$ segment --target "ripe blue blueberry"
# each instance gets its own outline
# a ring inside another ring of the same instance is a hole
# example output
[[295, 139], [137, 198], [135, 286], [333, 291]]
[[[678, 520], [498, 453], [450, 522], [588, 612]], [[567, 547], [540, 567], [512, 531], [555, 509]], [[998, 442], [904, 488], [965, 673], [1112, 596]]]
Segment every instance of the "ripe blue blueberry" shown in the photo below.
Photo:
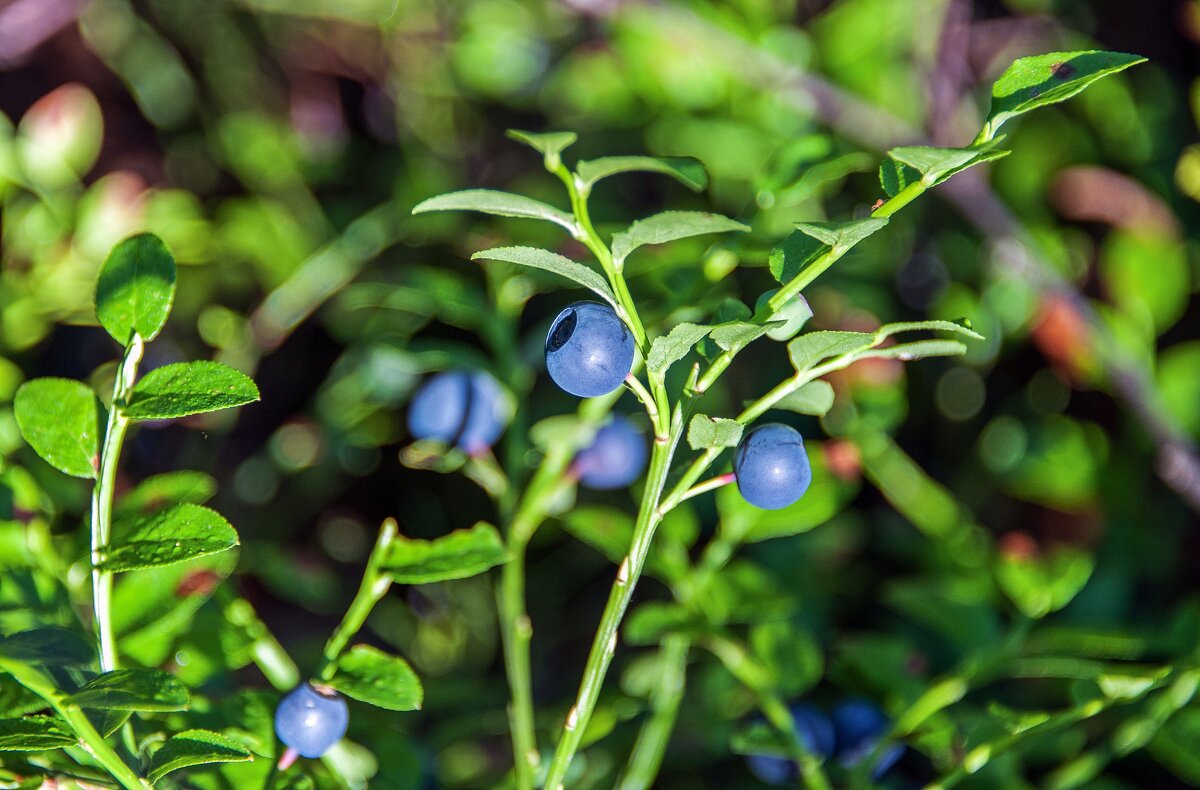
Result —
[[[887, 718], [875, 705], [863, 700], [847, 700], [835, 707], [831, 714], [836, 735], [836, 753], [841, 764], [849, 768], [861, 762], [872, 752], [879, 740], [891, 727]], [[872, 777], [877, 779], [883, 776], [903, 754], [904, 748], [903, 744], [895, 744], [884, 751], [877, 759], [872, 769]]]
[[408, 415], [408, 425], [411, 434], [420, 439], [435, 439], [458, 447], [471, 454], [483, 452], [492, 446], [503, 431], [509, 415], [509, 408], [499, 384], [490, 374], [480, 371], [454, 370], [435, 375], [422, 384], [412, 399]]
[[348, 709], [345, 700], [336, 692], [304, 683], [285, 696], [276, 710], [275, 728], [278, 738], [290, 749], [306, 758], [316, 758], [322, 756], [345, 734], [348, 724]]
[[775, 422], [755, 428], [744, 435], [736, 450], [734, 461], [734, 470], [740, 492], [749, 503], [763, 509], [779, 509], [792, 504], [801, 498], [811, 484], [812, 472], [801, 435], [791, 427]]
[[627, 418], [618, 416], [598, 430], [591, 444], [576, 456], [573, 466], [582, 484], [595, 490], [609, 490], [627, 487], [637, 479], [645, 468], [648, 458], [648, 448], [645, 435]]
[[633, 362], [635, 346], [633, 338], [624, 323], [608, 305], [585, 301], [571, 304], [556, 317], [547, 336], [545, 350], [547, 369], [552, 379], [564, 390], [579, 397], [595, 397], [609, 393], [621, 386], [630, 371]]
[[[794, 725], [801, 742], [807, 750], [823, 759], [833, 754], [835, 740], [834, 729], [827, 716], [815, 708], [807, 705], [793, 705], [791, 711]], [[792, 760], [778, 756], [758, 754], [747, 756], [747, 766], [757, 779], [769, 785], [781, 785], [794, 783], [798, 775], [797, 766]]]

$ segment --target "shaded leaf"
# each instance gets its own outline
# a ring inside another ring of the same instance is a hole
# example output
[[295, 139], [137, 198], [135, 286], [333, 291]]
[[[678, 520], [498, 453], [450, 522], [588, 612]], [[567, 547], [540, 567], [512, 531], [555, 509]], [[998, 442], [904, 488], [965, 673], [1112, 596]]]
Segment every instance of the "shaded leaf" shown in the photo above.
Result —
[[556, 159], [560, 156], [561, 152], [571, 145], [579, 138], [575, 132], [550, 132], [536, 133], [513, 129], [508, 129], [505, 134], [511, 139], [528, 145], [544, 155], [548, 161]]
[[150, 762], [148, 779], [155, 784], [165, 776], [175, 771], [194, 766], [206, 764], [249, 761], [253, 759], [249, 750], [229, 737], [205, 730], [188, 730], [172, 736], [153, 754]]
[[419, 679], [407, 662], [402, 658], [388, 654], [368, 645], [356, 645], [338, 659], [336, 672], [329, 684], [347, 696], [380, 708], [396, 711], [411, 711], [421, 709], [423, 702], [423, 690]]
[[94, 392], [82, 382], [61, 378], [38, 378], [25, 383], [16, 391], [13, 407], [15, 419], [23, 437], [41, 458], [57, 469], [74, 477], [95, 478], [101, 431], [100, 412]]
[[786, 697], [798, 696], [820, 681], [824, 668], [824, 656], [820, 646], [808, 631], [794, 623], [784, 620], [775, 620], [755, 625], [751, 630], [749, 643], [753, 653], [771, 674], [776, 688]]
[[667, 335], [656, 338], [651, 345], [646, 364], [647, 371], [652, 377], [663, 378], [673, 364], [687, 356], [695, 345], [711, 331], [712, 327], [687, 323], [675, 325]]
[[1064, 546], [1055, 548], [1045, 554], [1032, 556], [1004, 553], [997, 558], [995, 568], [996, 577], [1002, 590], [1024, 614], [1032, 618], [1040, 618], [1067, 605], [1080, 592], [1091, 576], [1093, 568], [1093, 557], [1081, 551]]
[[638, 606], [629, 616], [623, 631], [624, 640], [630, 645], [643, 646], [656, 645], [666, 636], [673, 633], [683, 633], [691, 635], [699, 635], [712, 630], [712, 626], [704, 618], [675, 603], [652, 601]]
[[182, 470], [152, 476], [145, 479], [116, 503], [114, 514], [116, 519], [153, 512], [172, 505], [184, 503], [202, 504], [216, 495], [216, 481], [212, 476], [198, 471]]
[[213, 361], [196, 361], [170, 364], [150, 371], [134, 386], [125, 414], [133, 420], [169, 419], [241, 406], [260, 399], [258, 388], [248, 376], [228, 366]]
[[544, 249], [521, 246], [486, 249], [472, 254], [472, 260], [491, 260], [508, 262], [548, 271], [573, 281], [599, 295], [616, 309], [617, 301], [609, 285], [600, 274], [580, 263]]
[[994, 141], [983, 145], [960, 148], [940, 148], [923, 146], [901, 147], [890, 150], [880, 166], [880, 180], [886, 194], [890, 197], [894, 196], [910, 184], [918, 182], [929, 188], [942, 183], [954, 175], [976, 165], [996, 160], [1009, 154], [1009, 150], [994, 148]]
[[622, 261], [637, 248], [644, 245], [659, 244], [700, 235], [732, 231], [749, 231], [748, 226], [724, 216], [702, 212], [686, 211], [668, 211], [634, 222], [628, 229], [612, 236], [612, 253], [615, 260]]
[[581, 161], [577, 164], [576, 172], [587, 189], [603, 178], [620, 173], [635, 172], [649, 172], [669, 175], [693, 191], [701, 191], [708, 185], [708, 177], [705, 167], [697, 160], [686, 157], [612, 156], [586, 161]]
[[84, 715], [103, 737], [108, 737], [119, 730], [130, 718], [132, 714], [130, 710], [112, 710], [88, 709], [84, 711]]
[[782, 283], [788, 283], [828, 252], [839, 258], [857, 244], [889, 223], [887, 218], [867, 218], [842, 222], [801, 223], [796, 225], [796, 230], [773, 249], [769, 259], [771, 274]]
[[798, 413], [821, 417], [825, 416], [834, 404], [835, 394], [831, 385], [823, 380], [815, 380], [809, 382], [776, 403], [773, 408], [789, 410]]
[[147, 341], [154, 339], [165, 324], [171, 308], [175, 291], [176, 270], [175, 261], [165, 244], [156, 235], [144, 233], [127, 238], [114, 247], [100, 268], [95, 295], [96, 314], [102, 326], [119, 344], [127, 345], [135, 332]]
[[138, 520], [130, 531], [104, 550], [104, 557], [100, 567], [111, 572], [119, 572], [170, 565], [187, 560], [228, 550], [239, 544], [238, 535], [232, 526], [219, 514], [208, 508], [188, 503], [183, 503]]
[[83, 708], [136, 711], [172, 711], [185, 709], [190, 701], [188, 691], [177, 678], [165, 672], [147, 669], [119, 669], [98, 676], [89, 682], [79, 691], [69, 697], [67, 702]]
[[559, 224], [574, 236], [577, 230], [574, 219], [570, 214], [542, 202], [517, 194], [485, 189], [474, 189], [455, 192], [433, 197], [421, 202], [411, 210], [413, 214], [441, 211], [466, 210], [507, 217], [539, 219]]
[[77, 632], [60, 626], [46, 626], [20, 632], [0, 640], [0, 657], [13, 661], [27, 664], [53, 666], [85, 665], [95, 658], [95, 649], [89, 640]]
[[390, 574], [396, 582], [404, 584], [422, 584], [474, 576], [508, 560], [507, 552], [496, 529], [489, 524], [481, 522], [469, 529], [456, 531], [432, 541], [414, 540], [400, 536], [392, 543], [381, 564], [381, 571]]
[[29, 716], [15, 719], [0, 719], [0, 751], [43, 751], [56, 749], [76, 744], [77, 739], [65, 721], [51, 716]]
[[689, 422], [687, 440], [690, 447], [695, 450], [717, 447], [735, 447], [741, 439], [744, 428], [743, 425], [735, 420], [723, 418], [716, 418], [701, 414], [695, 414]]
[[802, 373], [811, 369], [827, 358], [864, 351], [874, 344], [875, 336], [871, 333], [840, 331], [818, 331], [802, 334], [788, 344], [789, 357], [797, 372]]

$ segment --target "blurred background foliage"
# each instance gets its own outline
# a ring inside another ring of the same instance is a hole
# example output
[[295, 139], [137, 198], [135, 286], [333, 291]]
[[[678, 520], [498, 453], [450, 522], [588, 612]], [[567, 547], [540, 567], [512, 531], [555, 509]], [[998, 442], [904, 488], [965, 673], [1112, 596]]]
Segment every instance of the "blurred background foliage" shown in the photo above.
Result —
[[[244, 536], [238, 567], [205, 567], [224, 592], [159, 578], [154, 597], [126, 580], [121, 641], [137, 662], [174, 668], [249, 731], [265, 728], [266, 683], [252, 665], [263, 622], [306, 669], [351, 596], [379, 520], [395, 514], [405, 534], [429, 538], [494, 516], [490, 500], [467, 479], [401, 463], [406, 399], [426, 372], [464, 363], [491, 369], [524, 404], [501, 452], [516, 468], [534, 461], [528, 426], [575, 408], [538, 370], [545, 327], [567, 298], [550, 280], [469, 263], [469, 252], [496, 243], [537, 243], [580, 258], [584, 251], [530, 222], [408, 213], [425, 196], [475, 185], [522, 192], [562, 205], [561, 194], [530, 152], [503, 137], [508, 127], [579, 131], [570, 159], [628, 152], [697, 157], [710, 168], [712, 188], [698, 196], [656, 176], [607, 181], [592, 198], [602, 233], [664, 207], [719, 210], [754, 227], [741, 239], [674, 244], [631, 261], [634, 291], [653, 326], [705, 319], [730, 296], [751, 304], [769, 286], [768, 251], [798, 221], [863, 216], [880, 195], [876, 170], [886, 147], [925, 138], [949, 146], [969, 143], [985, 108], [984, 87], [1018, 55], [1094, 47], [1142, 53], [1152, 61], [1006, 128], [1013, 155], [926, 198], [859, 247], [808, 294], [819, 328], [865, 329], [889, 320], [968, 317], [986, 338], [959, 361], [863, 362], [833, 377], [839, 402], [825, 420], [789, 417], [810, 438], [817, 482], [781, 530], [806, 535], [749, 544], [721, 575], [730, 626], [785, 698], [869, 697], [898, 719], [911, 746], [887, 783], [918, 787], [1036, 716], [1101, 699], [1101, 709], [998, 754], [966, 784], [981, 787], [1164, 787], [1200, 784], [1200, 708], [1192, 700], [1200, 642], [1197, 521], [1200, 484], [1187, 460], [1200, 430], [1200, 314], [1196, 301], [1200, 182], [1200, 3], [1054, 0], [662, 0], [339, 0], [10, 0], [0, 3], [0, 564], [0, 632], [69, 618], [69, 605], [43, 574], [84, 582], [84, 484], [58, 478], [21, 442], [10, 409], [15, 387], [37, 374], [112, 380], [113, 350], [89, 325], [94, 274], [110, 245], [137, 229], [159, 233], [180, 262], [176, 314], [148, 363], [209, 356], [251, 373], [262, 389], [261, 405], [135, 434], [124, 483], [176, 468], [210, 471], [219, 482], [218, 505]], [[355, 706], [340, 772], [314, 768], [321, 786], [480, 787], [500, 783], [510, 765], [492, 588], [480, 578], [392, 593], [369, 622], [367, 637], [404, 654], [427, 680], [426, 711], [401, 716]], [[613, 572], [608, 558], [576, 539], [629, 517], [630, 494], [586, 494], [564, 520], [538, 534], [528, 565], [536, 695], [548, 739], [568, 707]], [[730, 742], [752, 717], [753, 695], [711, 654], [693, 651], [686, 697], [660, 782], [663, 787], [755, 787]], [[596, 717], [577, 786], [611, 786], [647, 705], [657, 652], [627, 644]], [[685, 549], [735, 521], [768, 536], [780, 528], [727, 492], [693, 501], [667, 536]], [[705, 411], [728, 414], [788, 373], [781, 346], [747, 350]], [[625, 641], [655, 644], [654, 602], [670, 598], [667, 586], [647, 580]], [[181, 617], [160, 618], [172, 593], [195, 601]], [[1168, 660], [1182, 669], [1157, 696], [1155, 668]], [[233, 767], [205, 786], [238, 786]]]

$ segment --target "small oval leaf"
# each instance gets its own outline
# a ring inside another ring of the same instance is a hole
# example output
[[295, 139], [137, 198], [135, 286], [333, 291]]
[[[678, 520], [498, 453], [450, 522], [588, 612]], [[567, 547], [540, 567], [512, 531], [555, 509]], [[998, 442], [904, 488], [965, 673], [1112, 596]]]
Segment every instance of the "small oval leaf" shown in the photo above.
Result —
[[736, 446], [741, 439], [744, 428], [742, 424], [734, 420], [725, 418], [716, 418], [701, 414], [697, 414], [689, 421], [687, 440], [690, 447], [694, 450], [731, 447]]
[[119, 343], [126, 346], [135, 332], [148, 342], [157, 336], [167, 320], [175, 293], [176, 269], [174, 258], [164, 243], [156, 235], [145, 233], [127, 238], [114, 247], [102, 265], [97, 282], [95, 297], [96, 314], [102, 326]]
[[579, 161], [576, 170], [579, 178], [587, 189], [603, 178], [622, 173], [635, 172], [659, 173], [670, 176], [691, 190], [699, 192], [706, 188], [708, 181], [706, 169], [700, 161], [687, 157], [612, 156], [586, 161]]
[[156, 783], [169, 773], [193, 766], [206, 764], [249, 761], [253, 759], [250, 751], [238, 742], [217, 733], [203, 730], [187, 730], [171, 737], [156, 751], [151, 759], [149, 771], [149, 778], [152, 783]]
[[432, 541], [415, 540], [399, 537], [391, 544], [381, 564], [381, 571], [390, 574], [396, 582], [404, 584], [422, 584], [474, 576], [508, 560], [507, 552], [496, 529], [491, 525], [481, 522], [469, 529], [456, 531]]
[[99, 675], [86, 684], [81, 690], [68, 697], [68, 702], [79, 707], [106, 710], [151, 711], [170, 711], [181, 710], [189, 706], [190, 698], [186, 688], [177, 678], [165, 672], [147, 669], [120, 669]]
[[92, 478], [96, 476], [101, 429], [99, 408], [94, 392], [82, 382], [61, 378], [38, 378], [25, 383], [17, 390], [13, 405], [15, 418], [22, 435], [39, 456], [56, 469], [75, 477]]
[[236, 531], [221, 515], [208, 508], [185, 502], [139, 520], [128, 534], [122, 536], [113, 544], [103, 549], [104, 558], [99, 567], [112, 573], [169, 565], [194, 558], [226, 551], [238, 545], [239, 541]]
[[348, 697], [384, 709], [398, 711], [411, 711], [421, 709], [423, 702], [423, 688], [417, 675], [405, 660], [366, 645], [356, 645], [338, 659], [335, 674], [329, 684]]
[[663, 243], [701, 235], [734, 231], [750, 231], [748, 226], [724, 216], [709, 213], [692, 211], [668, 211], [634, 222], [628, 229], [612, 236], [612, 255], [615, 260], [622, 261], [640, 246]]
[[616, 298], [608, 284], [600, 274], [578, 262], [544, 249], [521, 246], [486, 249], [472, 254], [472, 260], [486, 260], [503, 261], [548, 271], [571, 280], [604, 298], [615, 310], [618, 306]]
[[220, 363], [208, 361], [197, 361], [171, 364], [152, 370], [135, 385], [125, 412], [128, 417], [135, 420], [169, 419], [241, 406], [259, 400], [259, 391], [254, 382], [243, 373]]

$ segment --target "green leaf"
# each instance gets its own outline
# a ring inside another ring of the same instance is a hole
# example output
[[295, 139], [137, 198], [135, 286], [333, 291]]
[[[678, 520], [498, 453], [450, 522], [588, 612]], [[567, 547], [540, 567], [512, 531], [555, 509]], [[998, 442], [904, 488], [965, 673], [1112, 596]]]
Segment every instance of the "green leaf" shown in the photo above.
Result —
[[100, 268], [95, 294], [96, 315], [104, 329], [121, 345], [128, 345], [134, 332], [147, 341], [153, 340], [164, 326], [171, 309], [175, 291], [176, 269], [174, 258], [164, 243], [156, 235], [144, 233], [127, 238], [114, 247]]
[[794, 367], [800, 373], [806, 372], [828, 358], [865, 351], [875, 343], [875, 335], [871, 333], [840, 331], [817, 331], [803, 334], [791, 341], [788, 345], [789, 356]]
[[125, 412], [133, 420], [169, 419], [241, 406], [261, 399], [258, 389], [253, 381], [243, 373], [220, 363], [209, 361], [195, 361], [170, 364], [152, 370], [135, 385]]
[[185, 709], [189, 705], [190, 699], [186, 688], [177, 678], [165, 672], [147, 669], [119, 669], [98, 676], [89, 682], [79, 691], [69, 697], [67, 702], [83, 708], [137, 711], [172, 711]]
[[687, 440], [690, 447], [695, 450], [719, 447], [735, 447], [741, 439], [744, 428], [742, 424], [732, 419], [710, 417], [702, 414], [695, 414], [689, 422]]
[[750, 231], [748, 226], [724, 216], [702, 212], [686, 211], [668, 211], [634, 222], [628, 229], [612, 236], [612, 253], [615, 261], [623, 261], [641, 245], [659, 244], [700, 235], [733, 231]]
[[774, 329], [782, 325], [782, 322], [774, 322], [765, 324], [737, 321], [721, 324], [711, 329], [710, 337], [721, 349], [729, 351], [739, 351], [747, 345], [762, 336], [767, 335]]
[[474, 576], [508, 560], [507, 552], [497, 531], [492, 525], [481, 522], [466, 530], [458, 530], [433, 541], [413, 540], [400, 536], [392, 543], [381, 564], [381, 571], [391, 575], [396, 582], [403, 584], [422, 584]]
[[130, 710], [110, 710], [88, 709], [83, 711], [89, 722], [106, 738], [119, 730], [133, 716]]
[[513, 129], [508, 129], [505, 134], [511, 139], [526, 144], [543, 154], [548, 163], [559, 159], [562, 151], [578, 140], [578, 135], [574, 132], [552, 132], [536, 133]]
[[832, 387], [828, 382], [821, 380], [815, 380], [809, 382], [776, 403], [773, 408], [789, 410], [797, 413], [821, 417], [825, 416], [832, 407], [835, 399], [835, 394]]
[[212, 476], [198, 471], [182, 470], [152, 476], [144, 480], [119, 500], [115, 507], [114, 518], [118, 520], [157, 511], [169, 506], [182, 503], [203, 504], [216, 494], [216, 481]]
[[961, 356], [966, 353], [967, 347], [961, 341], [936, 339], [910, 342], [882, 348], [875, 348], [856, 355], [855, 359], [896, 359], [907, 362], [930, 357]]
[[74, 477], [95, 478], [101, 431], [100, 412], [94, 392], [82, 382], [61, 378], [38, 378], [25, 383], [17, 390], [13, 405], [14, 415], [22, 435], [39, 456], [57, 469]]
[[730, 738], [729, 748], [733, 754], [744, 755], [756, 755], [774, 757], [785, 760], [791, 760], [791, 750], [777, 729], [764, 722], [755, 722], [733, 733]]
[[655, 601], [650, 601], [639, 606], [631, 613], [623, 630], [624, 639], [628, 644], [638, 646], [656, 645], [666, 636], [673, 633], [685, 633], [691, 635], [699, 635], [712, 631], [712, 626], [704, 617], [691, 612], [679, 604]]
[[633, 518], [627, 513], [614, 507], [584, 505], [573, 508], [565, 512], [562, 516], [564, 526], [569, 533], [582, 542], [594, 548], [615, 564], [620, 563], [629, 552], [633, 533]]
[[1041, 555], [1001, 553], [996, 562], [995, 571], [999, 586], [1023, 613], [1032, 618], [1041, 618], [1066, 606], [1080, 592], [1091, 576], [1093, 568], [1093, 558], [1089, 555], [1074, 548], [1060, 547]]
[[485, 260], [504, 261], [547, 271], [569, 279], [599, 295], [615, 308], [618, 308], [616, 298], [608, 284], [601, 275], [584, 265], [568, 258], [543, 249], [523, 246], [513, 246], [485, 250], [472, 254], [472, 260]]
[[419, 678], [404, 659], [383, 652], [367, 645], [356, 645], [338, 659], [335, 674], [329, 684], [347, 696], [377, 707], [394, 711], [411, 711], [421, 709], [423, 702], [423, 690]]
[[1009, 154], [1009, 150], [994, 148], [996, 140], [981, 145], [962, 148], [942, 148], [921, 146], [893, 148], [880, 165], [880, 180], [886, 194], [890, 197], [894, 196], [910, 184], [918, 182], [929, 188], [942, 183], [954, 175], [976, 165], [999, 159]]
[[886, 225], [889, 218], [867, 218], [842, 222], [798, 223], [795, 231], [774, 249], [769, 258], [769, 264], [772, 275], [781, 283], [788, 283], [824, 255], [831, 253], [838, 259], [854, 246]]
[[238, 742], [218, 733], [202, 730], [187, 730], [171, 737], [152, 755], [148, 777], [151, 783], [156, 783], [172, 772], [193, 766], [220, 763], [249, 761], [253, 759], [251, 752]]
[[756, 625], [750, 631], [750, 646], [753, 653], [771, 674], [776, 688], [786, 697], [798, 696], [816, 684], [821, 678], [824, 668], [824, 657], [820, 646], [807, 630], [785, 620], [774, 620]]
[[575, 222], [571, 215], [545, 203], [517, 194], [485, 189], [474, 189], [440, 195], [423, 201], [412, 209], [413, 214], [441, 211], [476, 211], [493, 215], [518, 218], [540, 219], [560, 225], [575, 237], [577, 230]]
[[671, 366], [688, 355], [694, 346], [711, 331], [712, 327], [687, 323], [675, 325], [667, 335], [656, 338], [652, 343], [646, 363], [647, 371], [649, 375], [660, 379], [664, 377]]
[[989, 141], [1007, 120], [1034, 109], [1063, 101], [1076, 95], [1097, 80], [1145, 61], [1144, 57], [1132, 54], [1100, 51], [1075, 51], [1050, 53], [1017, 59], [993, 85], [991, 105], [981, 138]]
[[53, 716], [30, 716], [14, 719], [0, 719], [0, 751], [46, 751], [76, 744], [78, 740], [65, 722]]
[[[770, 339], [782, 342], [790, 340], [798, 334], [813, 315], [813, 311], [806, 298], [801, 294], [797, 294], [786, 303], [770, 315], [770, 326], [767, 335]], [[774, 297], [779, 289], [773, 289], [762, 294], [756, 302], [756, 310], [768, 310], [770, 299]]]
[[19, 632], [0, 641], [0, 658], [10, 661], [33, 665], [59, 666], [86, 665], [95, 658], [95, 649], [88, 639], [75, 631], [57, 626], [46, 626]]
[[974, 331], [971, 327], [963, 323], [941, 320], [925, 320], [927, 321], [889, 323], [882, 326], [876, 331], [877, 338], [882, 339], [901, 332], [918, 331], [946, 331], [959, 334], [975, 340], [984, 340], [983, 336]]
[[598, 181], [612, 175], [629, 172], [648, 172], [664, 174], [672, 177], [690, 189], [699, 192], [706, 188], [708, 181], [706, 169], [698, 160], [685, 157], [613, 156], [578, 163], [576, 171], [586, 190]]
[[183, 503], [138, 520], [131, 531], [103, 550], [104, 558], [100, 567], [111, 572], [120, 572], [175, 564], [187, 560], [228, 550], [239, 544], [238, 535], [232, 526], [219, 514], [208, 508], [188, 503]]

